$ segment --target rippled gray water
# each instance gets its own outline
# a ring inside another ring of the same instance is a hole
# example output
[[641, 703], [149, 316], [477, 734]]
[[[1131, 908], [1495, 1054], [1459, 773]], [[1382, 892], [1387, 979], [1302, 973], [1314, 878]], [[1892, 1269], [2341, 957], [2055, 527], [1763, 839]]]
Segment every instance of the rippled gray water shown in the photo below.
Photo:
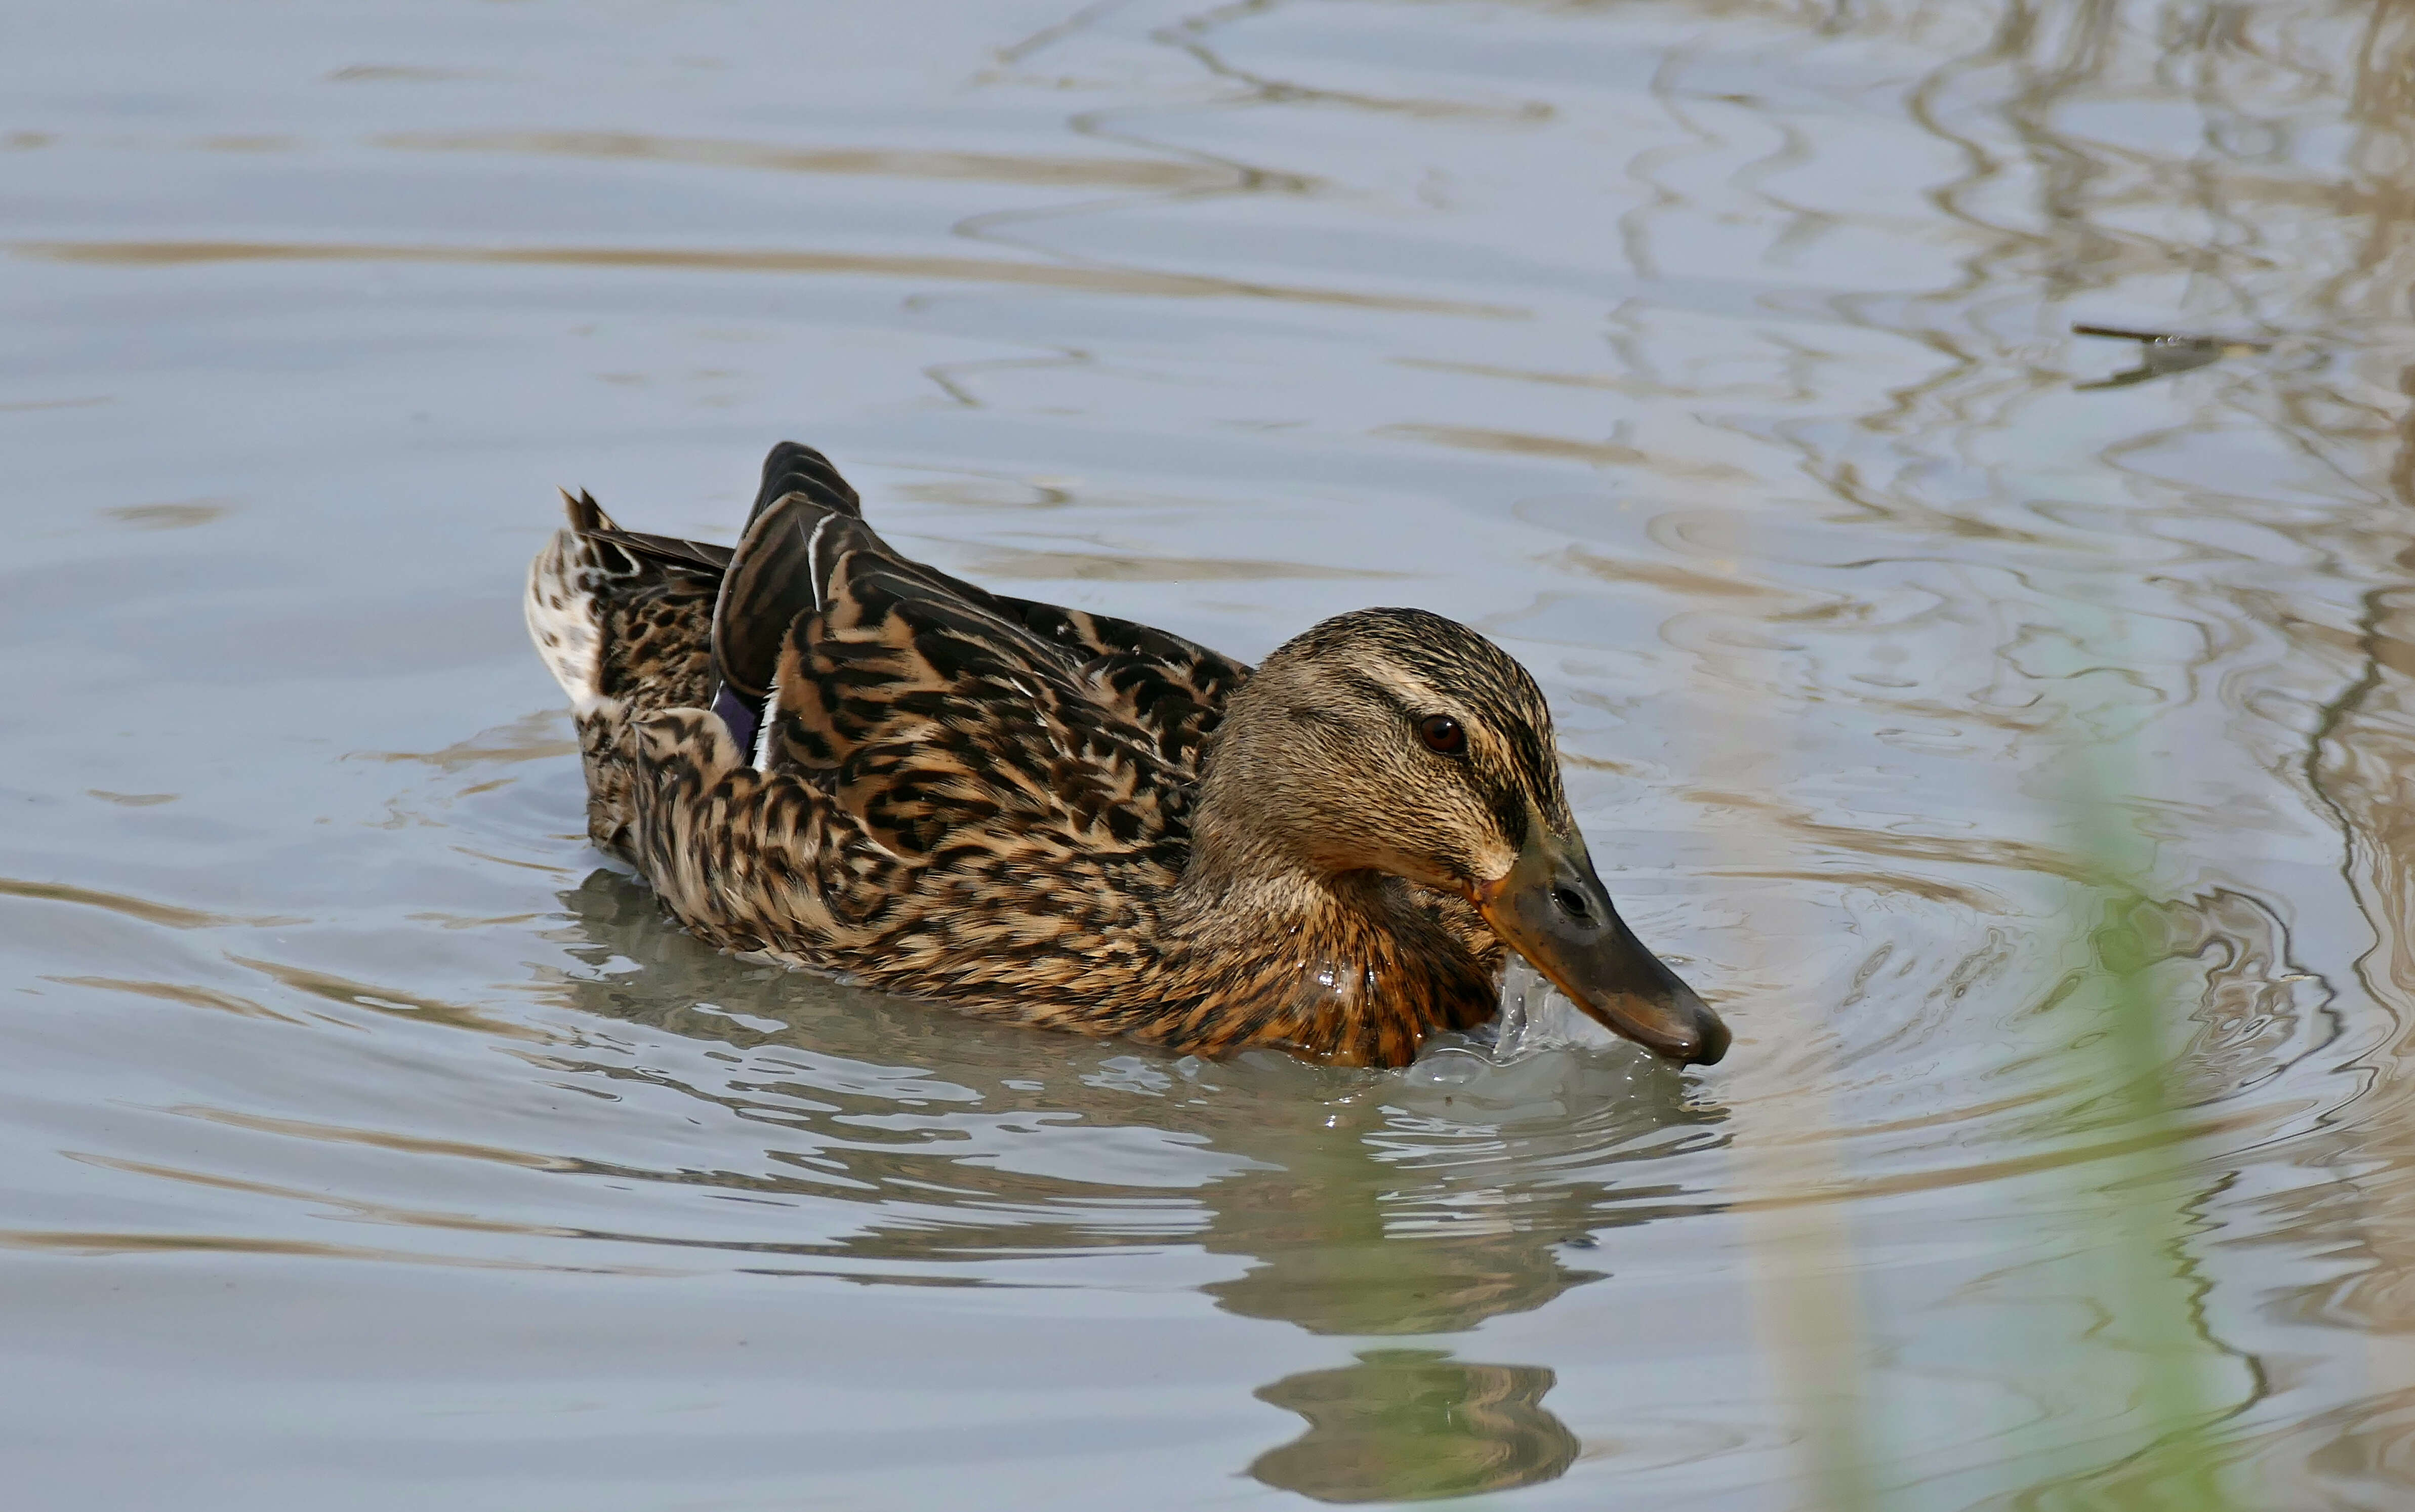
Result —
[[[2415, 435], [2408, 424], [2415, 206], [2415, 12], [2398, 3], [1157, 4], [167, 4], [42, 1], [10, 15], [0, 60], [0, 431], [11, 551], [0, 569], [0, 1455], [15, 1506], [556, 1509], [1276, 1506], [1478, 1493], [1499, 1508], [2189, 1507], [2211, 1463], [2239, 1508], [2415, 1505], [2415, 1128], [2403, 1016], [2415, 996]], [[1478, 623], [1534, 667], [1558, 711], [1575, 801], [1628, 913], [1737, 1028], [1728, 1063], [1682, 1077], [1616, 1047], [1443, 1054], [1402, 1074], [1190, 1059], [970, 1023], [712, 953], [586, 847], [566, 713], [518, 627], [519, 576], [571, 485], [637, 527], [728, 540], [770, 442], [827, 448], [899, 545], [1012, 591], [1149, 620], [1249, 657], [1342, 607], [1413, 602]], [[2167, 1006], [2170, 1115], [2141, 1115], [2092, 932]], [[2073, 322], [2224, 337], [2206, 348], [2072, 337]], [[2136, 900], [2087, 885], [2127, 861]]]

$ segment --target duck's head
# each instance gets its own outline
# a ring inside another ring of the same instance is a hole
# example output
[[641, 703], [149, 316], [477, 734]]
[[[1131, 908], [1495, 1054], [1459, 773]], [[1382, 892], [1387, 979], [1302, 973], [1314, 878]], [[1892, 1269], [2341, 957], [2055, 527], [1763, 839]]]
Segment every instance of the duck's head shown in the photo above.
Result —
[[1203, 840], [1249, 854], [1255, 865], [1302, 869], [1328, 876], [1377, 871], [1468, 899], [1498, 936], [1598, 1022], [1668, 1058], [1708, 1065], [1725, 1055], [1731, 1035], [1711, 1010], [1633, 935], [1617, 914], [1566, 803], [1549, 708], [1520, 663], [1467, 626], [1419, 609], [1360, 609], [1322, 622], [1277, 650], [1233, 696], [1206, 764], [1199, 814]]

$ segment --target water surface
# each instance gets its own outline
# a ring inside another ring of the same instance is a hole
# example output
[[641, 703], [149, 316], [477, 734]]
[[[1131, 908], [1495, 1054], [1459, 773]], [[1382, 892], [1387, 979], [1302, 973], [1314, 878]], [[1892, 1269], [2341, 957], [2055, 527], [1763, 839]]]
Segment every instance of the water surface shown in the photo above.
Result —
[[[7, 469], [0, 1058], [0, 1444], [24, 1506], [627, 1508], [1280, 1506], [1474, 1495], [1503, 1508], [2191, 1506], [2158, 1443], [2224, 1465], [2239, 1506], [2383, 1508], [2415, 1500], [2415, 1140], [2404, 1014], [2414, 999], [2415, 433], [2408, 430], [2415, 14], [2392, 3], [1162, 3], [805, 8], [752, 3], [173, 5], [103, 0], [17, 15], [0, 54], [0, 422]], [[1574, 801], [1623, 908], [1737, 1029], [1728, 1062], [1682, 1076], [1615, 1045], [1442, 1055], [1403, 1074], [1192, 1059], [977, 1024], [712, 953], [586, 846], [567, 713], [518, 626], [520, 576], [569, 485], [636, 527], [728, 540], [777, 438], [825, 447], [897, 544], [1008, 591], [1148, 620], [1252, 659], [1327, 612], [1415, 603], [1478, 623], [1534, 668], [1558, 712]], [[2098, 960], [2108, 949], [2169, 1014], [2157, 1060], [2181, 1106], [2142, 1123]], [[2222, 337], [2207, 348], [2073, 337], [2074, 322]], [[2090, 885], [2110, 858], [2131, 867], [2134, 900]]]

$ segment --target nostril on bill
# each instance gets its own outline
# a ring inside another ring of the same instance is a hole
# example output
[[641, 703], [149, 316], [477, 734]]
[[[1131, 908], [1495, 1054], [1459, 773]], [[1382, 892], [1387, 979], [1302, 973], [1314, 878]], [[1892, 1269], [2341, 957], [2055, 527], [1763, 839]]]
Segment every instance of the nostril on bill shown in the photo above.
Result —
[[1590, 917], [1586, 903], [1582, 894], [1565, 886], [1552, 888], [1552, 894], [1554, 902], [1562, 912], [1578, 921], [1588, 921]]

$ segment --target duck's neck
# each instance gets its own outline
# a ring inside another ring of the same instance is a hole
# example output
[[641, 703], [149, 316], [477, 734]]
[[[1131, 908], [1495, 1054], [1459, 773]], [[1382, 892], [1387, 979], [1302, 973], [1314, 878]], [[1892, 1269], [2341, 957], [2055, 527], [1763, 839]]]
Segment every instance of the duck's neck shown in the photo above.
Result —
[[1165, 981], [1170, 1014], [1162, 1036], [1210, 1054], [1265, 1044], [1342, 1064], [1404, 1065], [1427, 1034], [1475, 1025], [1497, 1010], [1497, 996], [1487, 966], [1440, 917], [1434, 900], [1396, 879], [1367, 871], [1323, 875], [1230, 832], [1210, 814], [1194, 830], [1192, 854], [1165, 912]]

